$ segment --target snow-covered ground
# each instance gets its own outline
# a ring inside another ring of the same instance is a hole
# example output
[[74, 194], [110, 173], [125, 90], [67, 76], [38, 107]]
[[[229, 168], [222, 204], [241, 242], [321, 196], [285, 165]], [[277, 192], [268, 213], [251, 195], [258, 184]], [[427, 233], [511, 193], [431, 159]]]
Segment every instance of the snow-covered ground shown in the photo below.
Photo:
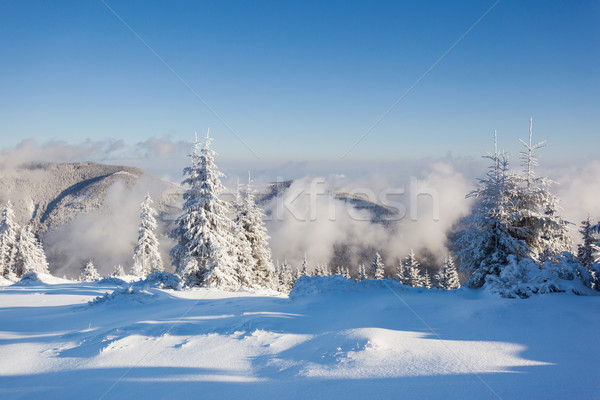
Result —
[[407, 288], [390, 281], [367, 281], [356, 284], [339, 277], [302, 278], [289, 297], [272, 293], [230, 293], [202, 288], [180, 292], [135, 286], [129, 289], [108, 283], [77, 283], [60, 280], [0, 286], [0, 399], [41, 399], [230, 398], [366, 399], [389, 398], [457, 399], [591, 399], [600, 396], [600, 348], [598, 344], [600, 297], [562, 294], [535, 296], [526, 300], [502, 299], [483, 291], [461, 290], [449, 292]]

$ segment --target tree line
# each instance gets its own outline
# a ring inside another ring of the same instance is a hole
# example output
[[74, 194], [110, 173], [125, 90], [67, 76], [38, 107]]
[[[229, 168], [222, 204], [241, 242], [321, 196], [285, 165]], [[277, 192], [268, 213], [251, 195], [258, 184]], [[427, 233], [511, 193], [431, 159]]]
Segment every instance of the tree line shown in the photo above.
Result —
[[[392, 278], [408, 286], [444, 289], [455, 289], [461, 286], [457, 269], [465, 271], [467, 278], [466, 285], [473, 288], [487, 287], [506, 297], [527, 297], [533, 294], [570, 290], [581, 294], [583, 287], [600, 290], [600, 222], [593, 225], [590, 218], [582, 222], [581, 231], [583, 238], [576, 255], [571, 253], [572, 242], [568, 230], [569, 223], [560, 214], [559, 199], [549, 191], [553, 181], [536, 175], [535, 168], [538, 164], [537, 152], [546, 142], [532, 143], [532, 123], [530, 119], [529, 140], [521, 140], [524, 149], [520, 154], [522, 170], [517, 174], [510, 170], [508, 153], [498, 150], [496, 131], [493, 151], [484, 156], [489, 162], [488, 171], [478, 182], [477, 188], [467, 195], [475, 201], [471, 213], [459, 221], [448, 238], [448, 254], [436, 274], [430, 277], [428, 269], [422, 270], [413, 250], [397, 265], [395, 273], [387, 273], [380, 254], [376, 253], [371, 266], [360, 265], [353, 277], [348, 267], [338, 266], [334, 274], [355, 280]], [[210, 147], [212, 139], [208, 135], [202, 144], [196, 139], [193, 145], [190, 165], [184, 169], [184, 187], [182, 211], [169, 235], [176, 243], [170, 252], [174, 275], [166, 273], [158, 248], [156, 213], [149, 194], [141, 204], [138, 239], [133, 251], [132, 275], [143, 277], [155, 275], [153, 279], [179, 280], [184, 287], [201, 286], [232, 290], [265, 288], [288, 292], [301, 275], [333, 275], [327, 265], [309, 266], [307, 258], [295, 269], [285, 262], [274, 265], [268, 243], [270, 239], [263, 221], [264, 213], [256, 203], [251, 180], [245, 185], [238, 184], [235, 199], [229, 203], [220, 198], [225, 190], [221, 180], [223, 176], [215, 164], [215, 153]], [[0, 271], [5, 278], [15, 281], [28, 273], [48, 273], [48, 266], [41, 243], [33, 234], [30, 225], [22, 228], [16, 224], [11, 204], [9, 200], [2, 210], [0, 225]], [[84, 266], [80, 280], [93, 281], [100, 277], [91, 261]], [[114, 277], [126, 274], [121, 266], [115, 266]]]

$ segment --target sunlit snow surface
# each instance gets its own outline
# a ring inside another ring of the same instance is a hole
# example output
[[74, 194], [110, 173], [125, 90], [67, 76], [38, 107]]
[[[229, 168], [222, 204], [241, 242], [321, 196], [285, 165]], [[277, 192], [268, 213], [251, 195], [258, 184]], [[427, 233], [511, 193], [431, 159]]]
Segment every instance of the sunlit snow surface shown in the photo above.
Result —
[[406, 288], [393, 282], [372, 281], [356, 284], [339, 277], [303, 279], [290, 297], [271, 293], [231, 293], [202, 289], [177, 292], [149, 287], [91, 283], [75, 283], [46, 277], [45, 282], [0, 286], [0, 398], [78, 399], [187, 398], [438, 398], [474, 399], [595, 398], [600, 394], [598, 341], [600, 297], [553, 294], [522, 300], [501, 299], [482, 291], [461, 290], [453, 292]]

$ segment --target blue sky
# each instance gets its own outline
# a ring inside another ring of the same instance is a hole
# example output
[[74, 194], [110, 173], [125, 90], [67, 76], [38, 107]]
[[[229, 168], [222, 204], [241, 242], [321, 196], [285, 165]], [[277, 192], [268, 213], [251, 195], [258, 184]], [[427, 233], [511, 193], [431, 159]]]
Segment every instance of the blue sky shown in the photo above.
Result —
[[[14, 146], [29, 137], [40, 143], [57, 139], [72, 143], [123, 139], [127, 145], [165, 136], [174, 142], [190, 141], [194, 131], [204, 132], [210, 125], [216, 148], [224, 158], [253, 161], [256, 153], [263, 161], [337, 160], [492, 6], [495, 1], [327, 2], [293, 1], [196, 2], [110, 1], [105, 2], [181, 77], [185, 85], [100, 1], [31, 2], [3, 1], [0, 6], [0, 148]], [[503, 148], [518, 149], [517, 138], [527, 136], [529, 116], [533, 117], [536, 138], [549, 140], [546, 155], [559, 160], [596, 156], [600, 133], [600, 1], [500, 1], [346, 157], [346, 161], [454, 155], [477, 156], [490, 148], [492, 130], [497, 128]], [[193, 89], [220, 117], [215, 116], [189, 89]]]

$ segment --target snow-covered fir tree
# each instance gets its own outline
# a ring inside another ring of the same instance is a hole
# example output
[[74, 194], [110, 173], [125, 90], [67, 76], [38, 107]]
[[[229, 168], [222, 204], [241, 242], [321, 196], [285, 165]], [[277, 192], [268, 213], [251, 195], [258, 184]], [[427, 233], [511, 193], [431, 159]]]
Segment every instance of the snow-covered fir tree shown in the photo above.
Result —
[[125, 272], [123, 267], [119, 264], [114, 266], [114, 270], [112, 274], [113, 277], [120, 277], [125, 276]]
[[85, 282], [93, 282], [99, 280], [101, 277], [95, 267], [91, 260], [84, 266], [82, 274], [80, 276], [80, 281]]
[[560, 215], [559, 199], [549, 191], [553, 182], [547, 178], [536, 176], [534, 169], [538, 164], [538, 159], [534, 152], [538, 149], [545, 146], [545, 142], [532, 143], [532, 119], [530, 119], [529, 141], [520, 140], [525, 149], [520, 153], [523, 170], [521, 176], [517, 177], [518, 185], [514, 201], [517, 218], [513, 223], [517, 237], [526, 243], [530, 251], [529, 255], [534, 261], [543, 262], [548, 259], [555, 260], [561, 253], [570, 249], [571, 241], [567, 228], [568, 224]]
[[457, 269], [453, 259], [451, 255], [446, 256], [438, 274], [435, 275], [435, 279], [437, 287], [444, 290], [450, 290], [457, 289], [461, 287]]
[[294, 276], [290, 268], [290, 267], [285, 260], [281, 265], [278, 266], [278, 274], [280, 291], [284, 292], [288, 292], [292, 289], [295, 282]]
[[9, 199], [1, 210], [0, 215], [0, 272], [2, 276], [10, 280], [15, 281], [19, 278], [16, 273], [16, 261], [18, 254], [18, 235], [20, 228], [15, 220], [15, 216], [11, 201]]
[[323, 276], [324, 274], [323, 269], [321, 264], [317, 263], [315, 266], [313, 273], [313, 276]]
[[373, 261], [370, 267], [369, 276], [370, 278], [378, 280], [384, 279], [385, 271], [385, 267], [382, 259], [379, 253], [377, 252]]
[[18, 277], [20, 277], [27, 273], [32, 272], [39, 274], [49, 274], [49, 267], [43, 247], [33, 233], [30, 225], [28, 225], [22, 229], [18, 241], [18, 248], [14, 271]]
[[578, 262], [584, 270], [584, 272], [580, 274], [585, 285], [596, 290], [600, 290], [600, 240], [595, 237], [596, 233], [600, 233], [600, 223], [596, 225], [592, 226], [590, 216], [586, 220], [582, 221], [580, 232], [582, 236], [582, 242], [578, 246]]
[[308, 261], [306, 254], [305, 253], [301, 266], [300, 271], [300, 275], [309, 276], [311, 276], [311, 274], [309, 270], [309, 266]]
[[406, 274], [406, 285], [413, 287], [418, 287], [423, 286], [423, 278], [421, 275], [419, 268], [420, 264], [416, 258], [414, 251], [411, 249], [408, 255], [405, 260], [404, 265], [405, 270]]
[[163, 272], [164, 268], [161, 256], [159, 250], [159, 243], [154, 232], [157, 227], [157, 223], [156, 218], [157, 212], [152, 206], [153, 201], [148, 193], [141, 204], [140, 221], [140, 225], [138, 229], [138, 238], [137, 243], [133, 250], [133, 258], [132, 275], [144, 277], [152, 273]]
[[595, 261], [594, 253], [598, 251], [596, 247], [597, 239], [593, 236], [594, 234], [591, 223], [591, 219], [589, 216], [587, 219], [581, 222], [580, 231], [582, 238], [582, 242], [578, 246], [578, 260], [579, 264], [588, 269]]
[[[271, 288], [275, 288], [275, 270], [272, 261], [268, 242], [270, 238], [264, 223], [264, 214], [261, 208], [256, 204], [254, 192], [249, 179], [246, 189], [237, 202], [236, 200], [236, 225], [241, 226], [242, 230], [251, 249], [251, 255], [254, 261], [251, 267], [252, 274], [251, 279], [252, 285], [258, 287]], [[241, 240], [242, 251], [246, 244]]]
[[509, 164], [508, 157], [505, 152], [499, 152], [497, 148], [496, 134], [494, 131], [494, 152], [483, 157], [489, 159], [491, 164], [485, 177], [480, 179], [478, 187], [466, 196], [476, 199], [471, 214], [459, 221], [459, 230], [452, 239], [451, 247], [462, 268], [470, 273], [469, 285], [475, 289], [485, 284], [487, 276], [491, 275], [498, 276], [504, 266], [508, 265], [510, 256], [514, 256], [517, 260], [530, 256], [531, 252], [523, 239], [525, 228], [514, 226], [518, 218], [518, 210], [515, 204], [515, 200], [519, 195], [519, 189], [516, 183], [516, 179], [508, 171]]
[[348, 267], [344, 267], [346, 268], [342, 268], [342, 276], [347, 279], [351, 279], [351, 276], [350, 271]]
[[225, 189], [221, 182], [222, 174], [214, 163], [215, 152], [210, 149], [211, 138], [207, 136], [202, 148], [197, 140], [194, 142], [190, 166], [184, 169], [185, 178], [183, 184], [189, 186], [184, 194], [183, 214], [176, 220], [176, 226], [169, 235], [178, 242], [170, 252], [177, 273], [190, 286], [201, 285], [229, 290], [238, 290], [240, 286], [237, 269], [238, 265], [233, 234], [233, 221], [229, 218], [227, 204], [219, 197]]
[[247, 213], [248, 215], [248, 205], [240, 183], [238, 181], [235, 198], [233, 203], [234, 219], [234, 233], [236, 256], [238, 264], [237, 267], [238, 279], [241, 285], [249, 288], [255, 286], [255, 266], [257, 262], [253, 256], [251, 244], [246, 233], [245, 225], [248, 223]]
[[356, 278], [356, 282], [359, 282], [364, 280], [367, 279], [367, 274], [365, 265], [360, 264], [358, 268]]
[[397, 266], [396, 275], [396, 277], [401, 284], [408, 285], [408, 280], [407, 271], [403, 261], [400, 261]]
[[422, 278], [422, 286], [426, 288], [427, 289], [431, 289], [432, 287], [431, 280], [427, 269], [425, 269], [425, 272]]

